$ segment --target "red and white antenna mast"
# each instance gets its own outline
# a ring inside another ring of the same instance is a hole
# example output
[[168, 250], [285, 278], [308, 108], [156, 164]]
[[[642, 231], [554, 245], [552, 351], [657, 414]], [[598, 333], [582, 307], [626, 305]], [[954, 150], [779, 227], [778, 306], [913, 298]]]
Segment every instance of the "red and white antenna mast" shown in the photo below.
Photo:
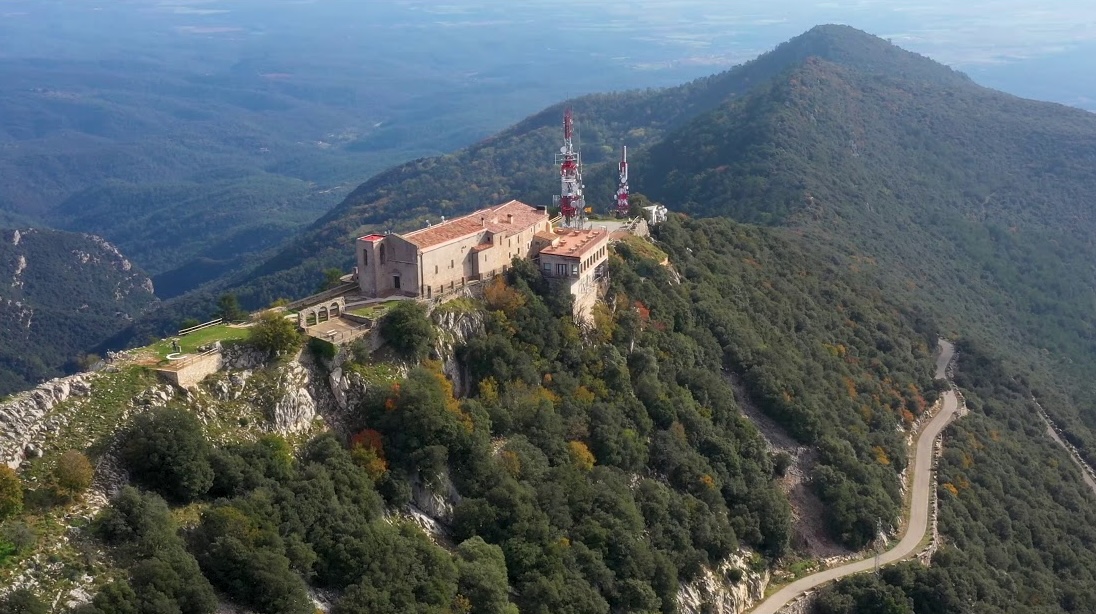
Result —
[[616, 213], [618, 217], [625, 217], [628, 215], [630, 208], [628, 197], [629, 197], [628, 172], [627, 153], [627, 147], [623, 146], [622, 156], [618, 166], [619, 172], [619, 179], [618, 188], [616, 194]]
[[565, 227], [582, 228], [586, 219], [581, 172], [581, 160], [573, 145], [574, 122], [572, 108], [567, 108], [564, 117], [564, 138], [563, 145], [556, 157], [556, 163], [560, 166], [561, 190], [558, 200]]

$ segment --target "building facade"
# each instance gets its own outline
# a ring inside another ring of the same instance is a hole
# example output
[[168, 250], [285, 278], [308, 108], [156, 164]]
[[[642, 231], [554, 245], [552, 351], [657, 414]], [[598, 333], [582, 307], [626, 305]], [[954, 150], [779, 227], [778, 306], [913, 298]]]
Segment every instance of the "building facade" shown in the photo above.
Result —
[[480, 210], [468, 215], [405, 234], [372, 234], [359, 238], [356, 243], [358, 281], [362, 294], [369, 297], [385, 297], [400, 295], [422, 298], [432, 298], [504, 272], [514, 257], [527, 258], [534, 254], [534, 237], [539, 233], [551, 233], [551, 225], [546, 211], [514, 200], [498, 206]]
[[561, 229], [557, 232], [538, 236], [538, 242], [546, 242], [539, 247], [537, 261], [543, 275], [554, 283], [562, 283], [566, 285], [574, 297], [574, 312], [576, 317], [587, 320], [591, 317], [593, 307], [597, 300], [599, 283], [606, 278], [609, 247], [609, 233], [605, 228], [590, 230], [571, 230]]

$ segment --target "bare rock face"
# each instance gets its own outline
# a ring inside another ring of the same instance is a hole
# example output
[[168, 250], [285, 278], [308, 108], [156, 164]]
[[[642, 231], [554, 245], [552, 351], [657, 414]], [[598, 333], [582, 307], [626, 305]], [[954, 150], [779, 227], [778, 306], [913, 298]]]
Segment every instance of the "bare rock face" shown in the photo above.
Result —
[[93, 375], [87, 372], [45, 382], [36, 388], [16, 395], [0, 405], [0, 461], [13, 468], [18, 468], [29, 452], [32, 456], [37, 453], [32, 442], [51, 426], [52, 410], [58, 405], [73, 397], [82, 397], [90, 394]]
[[253, 370], [262, 366], [267, 362], [268, 356], [264, 353], [251, 347], [249, 344], [227, 344], [221, 348], [222, 352], [223, 368], [234, 370]]
[[678, 594], [678, 611], [684, 614], [710, 613], [715, 614], [740, 614], [745, 612], [764, 597], [764, 593], [769, 581], [769, 573], [759, 574], [749, 569], [747, 556], [744, 553], [730, 556], [714, 569], [705, 566], [700, 576], [691, 582], [680, 586]]
[[485, 316], [482, 310], [463, 311], [447, 309], [443, 307], [435, 310], [431, 317], [438, 331], [435, 352], [442, 361], [444, 374], [454, 383], [454, 392], [459, 397], [468, 396], [470, 383], [462, 365], [456, 360], [455, 350], [472, 338], [484, 334]]
[[270, 418], [276, 431], [283, 434], [300, 432], [308, 429], [317, 414], [316, 403], [310, 391], [310, 372], [298, 361], [292, 361], [282, 371], [278, 379], [277, 389], [278, 393]]
[[442, 525], [450, 525], [455, 507], [462, 500], [460, 495], [447, 474], [436, 477], [433, 485], [428, 485], [417, 479], [412, 481], [411, 506]]

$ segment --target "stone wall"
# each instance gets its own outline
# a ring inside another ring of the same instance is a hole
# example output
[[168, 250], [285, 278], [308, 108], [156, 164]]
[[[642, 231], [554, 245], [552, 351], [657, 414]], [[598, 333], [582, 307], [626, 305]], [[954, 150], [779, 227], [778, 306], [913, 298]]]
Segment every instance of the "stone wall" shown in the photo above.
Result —
[[207, 353], [182, 359], [180, 366], [171, 365], [167, 368], [157, 369], [157, 373], [167, 381], [181, 388], [193, 388], [210, 375], [220, 370], [223, 364], [221, 350], [215, 350]]

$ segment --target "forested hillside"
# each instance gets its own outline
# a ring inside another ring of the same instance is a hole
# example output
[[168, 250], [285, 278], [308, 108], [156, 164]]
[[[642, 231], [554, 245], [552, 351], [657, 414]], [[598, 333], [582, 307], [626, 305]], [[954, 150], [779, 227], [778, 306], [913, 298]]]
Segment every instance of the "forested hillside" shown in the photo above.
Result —
[[[729, 215], [742, 220], [790, 226], [806, 240], [851, 256], [848, 266], [873, 274], [904, 302], [926, 310], [947, 327], [987, 341], [1016, 365], [1035, 365], [1037, 395], [1051, 400], [1051, 414], [1062, 421], [1089, 458], [1094, 458], [1096, 414], [1079, 410], [1096, 400], [1089, 373], [1096, 367], [1096, 324], [1091, 307], [1096, 301], [1094, 277], [1096, 214], [1096, 115], [1052, 104], [1026, 101], [957, 80], [946, 67], [907, 78], [899, 68], [886, 74], [814, 58], [770, 83], [695, 120], [634, 158], [634, 184], [643, 192], [697, 215]], [[883, 49], [888, 43], [854, 31], [837, 30], [832, 36], [849, 36]]]
[[0, 230], [0, 396], [35, 385], [41, 380], [59, 376], [63, 368], [76, 368], [81, 355], [156, 303], [151, 281], [111, 245], [97, 237], [47, 230]]
[[[588, 613], [677, 612], [679, 589], [733, 554], [742, 560], [731, 585], [791, 554], [791, 510], [780, 487], [785, 462], [768, 451], [755, 426], [742, 413], [728, 371], [741, 377], [748, 396], [822, 454], [813, 468], [817, 494], [829, 504], [826, 520], [839, 538], [856, 547], [868, 540], [878, 524], [898, 521], [898, 479], [905, 457], [902, 430], [936, 397], [930, 377], [933, 330], [854, 275], [770, 231], [719, 220], [670, 220], [658, 235], [671, 267], [622, 242], [612, 258], [608, 300], [596, 309], [597, 329], [583, 331], [571, 319], [571, 295], [551, 286], [528, 262], [516, 261], [506, 277], [487, 288], [482, 303], [465, 298], [440, 306], [434, 319], [482, 322], [483, 330], [453, 350], [471, 394], [461, 399], [430, 354], [435, 330], [421, 305], [404, 302], [381, 328], [390, 346], [372, 355], [358, 347], [342, 369], [364, 378], [365, 395], [336, 419], [342, 435], [321, 435], [295, 450], [276, 435], [249, 442], [249, 429], [223, 431], [236, 401], [215, 383], [150, 410], [144, 393], [120, 384], [92, 391], [134, 405], [125, 424], [106, 429], [87, 446], [95, 461], [122, 463], [137, 489], [124, 489], [82, 535], [109, 549], [110, 559], [65, 559], [73, 574], [93, 573], [98, 593], [81, 614], [158, 611], [173, 604], [195, 613], [210, 613], [219, 595], [261, 613], [311, 613], [308, 586], [326, 589], [336, 614], [479, 612]], [[383, 512], [405, 510], [414, 490], [424, 487], [455, 503], [438, 544], [407, 520], [384, 519]], [[270, 383], [281, 363], [275, 360], [247, 377]], [[41, 501], [46, 483], [28, 483], [28, 500]], [[56, 462], [48, 456], [26, 467], [29, 476]], [[135, 372], [116, 376], [139, 384], [148, 377]], [[33, 551], [10, 555], [15, 565]]]

